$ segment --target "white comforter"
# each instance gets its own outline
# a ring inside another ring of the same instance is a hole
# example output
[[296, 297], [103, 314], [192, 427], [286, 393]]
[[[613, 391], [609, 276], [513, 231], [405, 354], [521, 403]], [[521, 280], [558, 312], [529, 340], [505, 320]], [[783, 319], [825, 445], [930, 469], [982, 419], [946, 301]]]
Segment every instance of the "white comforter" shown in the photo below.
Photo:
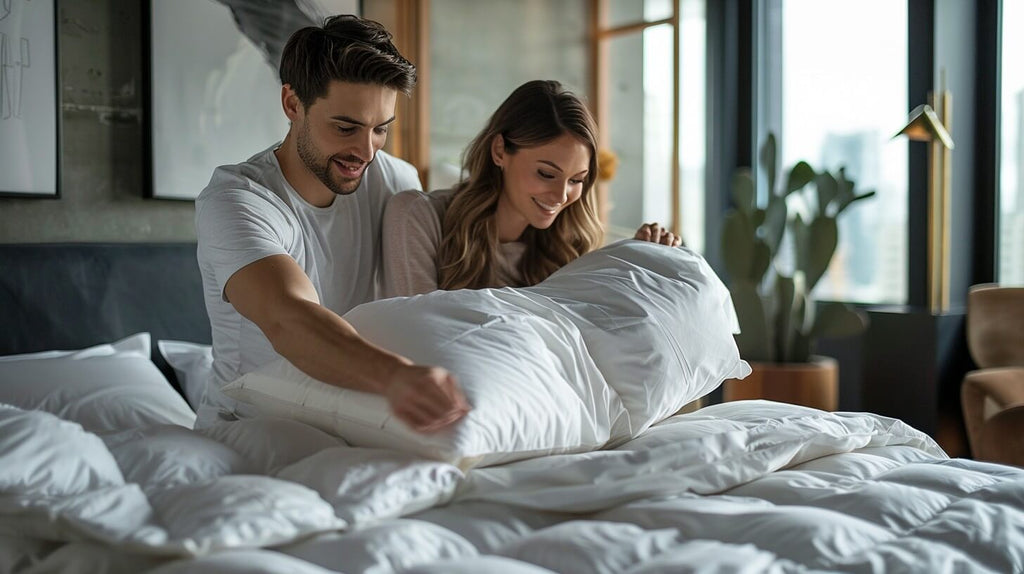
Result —
[[1024, 571], [1024, 470], [947, 458], [929, 437], [895, 420], [863, 413], [828, 413], [766, 401], [720, 404], [669, 419], [615, 450], [540, 458], [463, 473], [453, 466], [382, 450], [352, 448], [311, 427], [281, 419], [252, 419], [197, 432], [168, 424], [99, 437], [47, 413], [0, 406], [0, 572], [326, 572], [630, 572], [951, 571]]

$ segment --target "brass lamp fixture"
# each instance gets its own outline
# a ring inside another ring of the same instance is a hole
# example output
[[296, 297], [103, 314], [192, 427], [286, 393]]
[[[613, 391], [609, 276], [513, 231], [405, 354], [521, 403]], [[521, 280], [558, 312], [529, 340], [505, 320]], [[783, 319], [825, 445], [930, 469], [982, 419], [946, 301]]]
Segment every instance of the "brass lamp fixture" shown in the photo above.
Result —
[[918, 106], [911, 111], [909, 121], [894, 137], [905, 135], [911, 140], [929, 142], [928, 213], [928, 277], [929, 305], [933, 313], [949, 310], [950, 292], [950, 277], [949, 268], [951, 209], [951, 154], [954, 144], [950, 131], [952, 116], [952, 95], [943, 87], [937, 95], [930, 92], [928, 96], [929, 103]]

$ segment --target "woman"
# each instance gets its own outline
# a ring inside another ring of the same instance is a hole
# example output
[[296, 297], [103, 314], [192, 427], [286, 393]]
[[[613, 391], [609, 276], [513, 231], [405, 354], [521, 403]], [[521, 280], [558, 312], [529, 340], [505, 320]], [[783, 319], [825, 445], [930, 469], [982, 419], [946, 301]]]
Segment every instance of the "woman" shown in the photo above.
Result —
[[[556, 82], [537, 80], [521, 85], [497, 109], [482, 132], [471, 143], [464, 157], [464, 171], [469, 176], [452, 189], [430, 193], [407, 191], [396, 195], [388, 202], [383, 221], [384, 297], [405, 296], [437, 290], [534, 285], [556, 270], [600, 245], [602, 236], [593, 189], [598, 174], [596, 126], [591, 115], [580, 99]], [[678, 246], [681, 240], [655, 224], [643, 225], [635, 238]]]

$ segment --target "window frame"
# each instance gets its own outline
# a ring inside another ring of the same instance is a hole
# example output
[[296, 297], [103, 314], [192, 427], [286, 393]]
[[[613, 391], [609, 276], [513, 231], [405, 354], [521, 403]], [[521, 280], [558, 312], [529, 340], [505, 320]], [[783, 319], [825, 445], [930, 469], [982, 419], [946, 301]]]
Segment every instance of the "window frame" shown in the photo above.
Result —
[[[589, 91], [592, 111], [599, 129], [599, 148], [610, 149], [609, 130], [603, 128], [609, 125], [608, 93], [609, 73], [609, 43], [613, 39], [632, 34], [642, 34], [646, 29], [668, 24], [672, 27], [673, 37], [672, 147], [670, 155], [671, 164], [665, 167], [670, 171], [671, 231], [678, 236], [682, 233], [679, 215], [681, 207], [681, 186], [679, 168], [680, 163], [681, 79], [681, 58], [679, 58], [681, 38], [679, 20], [681, 9], [681, 0], [672, 0], [672, 11], [670, 16], [657, 20], [629, 22], [612, 26], [608, 25], [608, 0], [590, 0], [591, 32], [591, 68], [590, 72], [591, 84]], [[609, 225], [609, 197], [607, 184], [599, 182], [596, 187], [600, 220], [606, 230]]]

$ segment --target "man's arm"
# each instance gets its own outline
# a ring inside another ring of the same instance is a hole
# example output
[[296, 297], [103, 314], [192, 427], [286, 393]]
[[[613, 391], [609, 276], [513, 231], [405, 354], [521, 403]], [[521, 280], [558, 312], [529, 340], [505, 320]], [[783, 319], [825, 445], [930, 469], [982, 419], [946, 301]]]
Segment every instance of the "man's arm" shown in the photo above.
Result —
[[442, 368], [413, 365], [409, 360], [374, 345], [365, 340], [341, 317], [321, 305], [313, 285], [297, 263], [287, 255], [275, 255], [261, 259], [242, 268], [232, 275], [225, 285], [225, 296], [239, 313], [257, 325], [267, 337], [276, 351], [305, 373], [321, 381], [341, 387], [381, 394], [386, 397], [395, 415], [415, 429], [425, 432], [439, 429], [461, 418], [470, 409], [453, 376]]

